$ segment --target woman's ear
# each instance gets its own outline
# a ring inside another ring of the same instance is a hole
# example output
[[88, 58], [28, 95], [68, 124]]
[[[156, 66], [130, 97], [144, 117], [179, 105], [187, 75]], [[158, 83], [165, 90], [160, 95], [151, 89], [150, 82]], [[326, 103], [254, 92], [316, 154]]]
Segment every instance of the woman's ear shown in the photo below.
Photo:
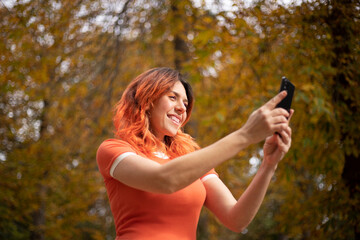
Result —
[[153, 103], [151, 103], [147, 105], [144, 110], [145, 110], [146, 115], [150, 117], [150, 110], [152, 109], [153, 105]]
[[152, 102], [145, 107], [145, 111], [149, 111], [152, 107], [153, 109], [154, 104]]

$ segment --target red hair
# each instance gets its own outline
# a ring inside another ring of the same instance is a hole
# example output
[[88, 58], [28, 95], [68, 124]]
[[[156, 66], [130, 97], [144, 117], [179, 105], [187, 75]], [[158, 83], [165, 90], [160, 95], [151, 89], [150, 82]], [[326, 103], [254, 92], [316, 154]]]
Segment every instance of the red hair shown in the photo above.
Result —
[[187, 116], [182, 126], [183, 127], [188, 121], [190, 117], [193, 105], [194, 99], [191, 87], [178, 71], [168, 68], [153, 68], [141, 74], [130, 83], [124, 92], [120, 100], [116, 105], [113, 120], [115, 128], [115, 136], [127, 142], [141, 152], [148, 156], [152, 155], [156, 151], [158, 146], [163, 146], [167, 155], [171, 158], [183, 155], [187, 153], [195, 151], [199, 147], [190, 135], [183, 133], [180, 128], [175, 136], [165, 136], [165, 141], [163, 142], [159, 139], [150, 131], [148, 111], [155, 101], [168, 92], [169, 92], [176, 82], [180, 81], [185, 89], [188, 100], [187, 112]]

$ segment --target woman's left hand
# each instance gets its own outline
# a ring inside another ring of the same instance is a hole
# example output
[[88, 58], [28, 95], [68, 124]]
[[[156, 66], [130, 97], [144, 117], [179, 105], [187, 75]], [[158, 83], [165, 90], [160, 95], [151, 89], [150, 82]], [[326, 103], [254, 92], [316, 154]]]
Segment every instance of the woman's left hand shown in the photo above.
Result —
[[[292, 132], [290, 127], [288, 126], [286, 129], [278, 133], [279, 134], [276, 133], [266, 139], [263, 149], [264, 155], [264, 161], [268, 164], [273, 166], [276, 167], [277, 165], [288, 151], [291, 145], [291, 136]], [[291, 110], [290, 112], [290, 116], [288, 120], [289, 121], [295, 110]]]

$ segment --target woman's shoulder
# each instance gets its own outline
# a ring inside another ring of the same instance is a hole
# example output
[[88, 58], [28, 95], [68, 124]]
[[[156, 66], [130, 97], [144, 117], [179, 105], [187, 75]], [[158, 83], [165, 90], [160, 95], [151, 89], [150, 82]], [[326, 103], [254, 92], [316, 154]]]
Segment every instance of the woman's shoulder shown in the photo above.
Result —
[[131, 152], [132, 153], [138, 154], [138, 151], [133, 147], [126, 141], [118, 139], [105, 139], [100, 145], [97, 150], [96, 157], [98, 162], [105, 162], [112, 161], [116, 158], [122, 154]]
[[118, 148], [129, 148], [133, 150], [135, 153], [135, 149], [134, 149], [131, 144], [126, 141], [121, 139], [109, 138], [110, 139], [106, 139], [100, 144], [99, 149]]
[[122, 139], [110, 138], [104, 140], [103, 141], [100, 146], [103, 145], [113, 144], [120, 145], [127, 145], [131, 146], [128, 142]]
[[107, 178], [110, 177], [112, 166], [113, 164], [119, 156], [126, 154], [137, 154], [137, 151], [127, 142], [123, 140], [117, 139], [107, 139], [102, 142], [97, 150], [96, 157], [96, 159], [99, 169], [103, 176]]

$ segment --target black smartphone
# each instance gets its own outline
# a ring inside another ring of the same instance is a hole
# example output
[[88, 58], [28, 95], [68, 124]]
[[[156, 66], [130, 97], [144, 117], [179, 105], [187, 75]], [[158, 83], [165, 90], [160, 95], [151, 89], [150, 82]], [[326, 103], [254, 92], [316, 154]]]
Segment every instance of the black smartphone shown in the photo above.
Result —
[[280, 92], [285, 90], [286, 92], [287, 90], [287, 95], [276, 107], [276, 108], [280, 107], [283, 108], [289, 112], [290, 112], [293, 95], [294, 95], [295, 87], [287, 78], [283, 76], [282, 79], [280, 89], [279, 93]]

